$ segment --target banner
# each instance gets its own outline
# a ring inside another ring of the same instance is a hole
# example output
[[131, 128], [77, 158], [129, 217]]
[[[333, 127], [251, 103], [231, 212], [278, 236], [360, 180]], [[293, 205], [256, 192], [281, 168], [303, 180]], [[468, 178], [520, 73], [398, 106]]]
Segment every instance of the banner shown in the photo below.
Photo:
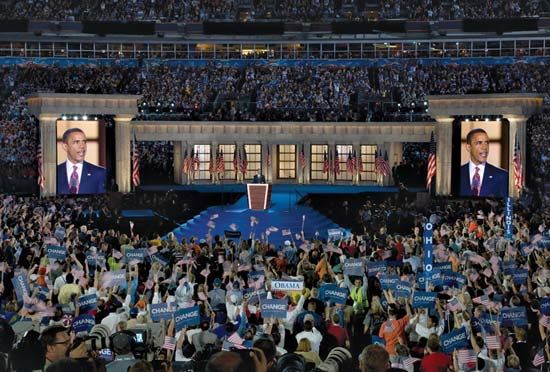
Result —
[[510, 260], [508, 261], [503, 261], [502, 263], [504, 275], [511, 275], [515, 269], [516, 269], [517, 265], [515, 260]]
[[78, 297], [78, 305], [80, 309], [81, 313], [84, 313], [97, 308], [97, 295], [95, 294], [89, 294], [91, 295], [86, 295]]
[[162, 319], [169, 320], [171, 319], [174, 313], [168, 303], [161, 303], [157, 304], [152, 304], [150, 305], [151, 311], [151, 318], [154, 322], [158, 322]]
[[255, 305], [259, 303], [261, 299], [263, 299], [267, 298], [267, 293], [265, 289], [263, 288], [256, 290], [253, 288], [248, 288], [244, 290], [243, 297], [246, 301], [247, 300], [250, 305]]
[[451, 353], [455, 350], [460, 348], [464, 348], [468, 347], [469, 339], [465, 327], [463, 327], [446, 334], [441, 335], [441, 339], [440, 343], [442, 347], [442, 351], [447, 354]]
[[515, 308], [505, 307], [501, 309], [502, 326], [506, 327], [517, 326], [524, 326], [528, 325], [526, 313], [526, 308], [522, 306], [518, 307], [513, 307]]
[[433, 292], [424, 292], [418, 291], [413, 294], [413, 298], [412, 305], [413, 308], [435, 308], [435, 301], [437, 297], [437, 293]]
[[137, 261], [141, 264], [148, 255], [148, 251], [144, 248], [139, 248], [141, 249], [127, 249], [125, 252], [125, 263], [129, 263], [133, 261]]
[[437, 262], [433, 264], [433, 268], [436, 270], [452, 270], [452, 266], [451, 262]]
[[484, 312], [480, 314], [479, 321], [482, 327], [484, 328], [486, 332], [492, 333], [496, 332], [494, 328], [498, 321], [499, 325], [502, 321], [501, 316], [499, 316], [485, 312]]
[[429, 286], [431, 279], [431, 275], [433, 268], [433, 250], [432, 252], [433, 244], [433, 226], [431, 223], [427, 222], [424, 227], [423, 240], [424, 257], [423, 270], [425, 274], [425, 287], [427, 291]]
[[361, 257], [357, 259], [346, 259], [343, 264], [343, 272], [345, 275], [360, 276], [362, 277], [364, 274], [364, 261]]
[[193, 306], [195, 307], [191, 307], [178, 310], [175, 314], [176, 330], [178, 332], [182, 329], [186, 327], [195, 326], [200, 324], [200, 315], [198, 306]]
[[395, 288], [396, 284], [400, 281], [400, 277], [398, 275], [394, 274], [384, 274], [379, 277], [379, 279], [382, 289], [387, 290], [395, 290]]
[[302, 291], [304, 287], [304, 282], [302, 281], [286, 280], [287, 281], [279, 280], [275, 280], [271, 282], [271, 290], [276, 291]]
[[90, 315], [84, 314], [86, 315], [81, 315], [77, 317], [73, 320], [72, 327], [74, 333], [77, 334], [81, 332], [89, 332], [95, 324], [95, 318]]
[[124, 286], [126, 282], [126, 271], [127, 270], [124, 269], [120, 270], [104, 272], [103, 274], [102, 281], [102, 286], [105, 287]]
[[329, 241], [330, 240], [337, 240], [343, 237], [344, 234], [342, 230], [340, 229], [328, 229], [327, 232]]
[[540, 300], [540, 310], [543, 315], [545, 315], [549, 316], [550, 314], [550, 297], [547, 297]]
[[160, 253], [157, 253], [157, 254], [150, 256], [152, 262], [157, 262], [161, 264], [162, 266], [166, 266], [170, 263], [169, 259], [164, 256]]
[[104, 253], [99, 253], [95, 254], [95, 255], [90, 252], [86, 252], [86, 262], [87, 260], [89, 266], [98, 266], [102, 267], [105, 266], [106, 261]]
[[66, 248], [62, 246], [58, 246], [48, 245], [46, 249], [46, 252], [49, 259], [54, 260], [58, 260], [62, 261], [66, 259], [67, 253], [67, 252]]
[[30, 288], [28, 282], [28, 280], [25, 274], [17, 274], [19, 275], [15, 275], [12, 279], [12, 283], [15, 290], [18, 302], [23, 302], [25, 297], [30, 297]]
[[349, 291], [348, 288], [341, 288], [333, 284], [331, 285], [325, 285], [321, 287], [320, 294], [322, 290], [323, 296], [323, 301], [330, 301], [339, 304], [345, 304], [349, 295]]
[[505, 211], [504, 220], [504, 228], [505, 232], [504, 237], [508, 240], [512, 240], [513, 236], [513, 201], [511, 197], [506, 197], [505, 200], [505, 208], [504, 213]]
[[263, 299], [260, 306], [261, 315], [264, 319], [269, 318], [275, 318], [282, 319], [286, 318], [288, 307], [288, 303], [286, 299], [281, 300], [273, 299]]
[[443, 285], [451, 287], [458, 287], [460, 288], [466, 285], [467, 280], [466, 277], [459, 273], [456, 273], [452, 271], [446, 270], [442, 270], [444, 271], [439, 271], [439, 275], [438, 279], [433, 273], [432, 276], [432, 283], [435, 285]]
[[367, 264], [367, 268], [368, 276], [375, 276], [379, 273], [385, 273], [387, 270], [387, 262], [385, 261], [380, 261], [370, 262], [370, 260]]
[[519, 285], [527, 285], [527, 281], [529, 278], [529, 273], [527, 269], [523, 269], [519, 268], [514, 270], [513, 269], [512, 275], [514, 284]]
[[261, 279], [262, 277], [265, 278], [265, 271], [250, 271], [248, 275], [248, 279], [257, 280]]
[[400, 298], [409, 298], [412, 293], [413, 289], [413, 287], [411, 283], [404, 281], [399, 281], [395, 284], [394, 295], [395, 297]]

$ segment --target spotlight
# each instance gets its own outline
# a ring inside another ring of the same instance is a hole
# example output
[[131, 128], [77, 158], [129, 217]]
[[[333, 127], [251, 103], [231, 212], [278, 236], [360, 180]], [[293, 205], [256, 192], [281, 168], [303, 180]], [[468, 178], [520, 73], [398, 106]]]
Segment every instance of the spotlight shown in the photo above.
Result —
[[478, 119], [476, 116], [475, 121], [479, 121], [479, 117]]
[[77, 120], [80, 118], [76, 115], [74, 115], [73, 118], [73, 120]]
[[495, 120], [499, 122], [501, 121], [501, 118], [500, 117]]
[[426, 101], [424, 101], [424, 106], [427, 106], [428, 104], [428, 102]]
[[486, 116], [485, 121], [488, 122], [489, 120], [488, 116], [487, 118]]
[[94, 120], [96, 120], [97, 122], [98, 118], [97, 115], [96, 117], [95, 115]]
[[86, 114], [82, 116], [82, 120], [86, 120], [84, 121], [88, 120], [88, 116]]
[[469, 118], [465, 118], [465, 121], [468, 122], [471, 120]]
[[66, 115], [62, 115], [61, 119], [62, 117], [62, 120], [65, 120], [63, 121], [67, 120], [67, 116]]

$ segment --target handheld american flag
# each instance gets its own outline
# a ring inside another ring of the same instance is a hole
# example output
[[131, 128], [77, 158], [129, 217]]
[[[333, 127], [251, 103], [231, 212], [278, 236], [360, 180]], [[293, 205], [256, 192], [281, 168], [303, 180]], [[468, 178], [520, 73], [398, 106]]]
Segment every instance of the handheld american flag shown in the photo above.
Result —
[[486, 344], [488, 349], [493, 350], [499, 350], [501, 347], [501, 345], [499, 337], [495, 335], [491, 335], [493, 336], [486, 336]]
[[533, 366], [537, 367], [541, 365], [545, 362], [544, 352], [542, 348], [537, 352], [532, 362]]
[[428, 163], [426, 183], [426, 187], [430, 192], [431, 188], [432, 180], [436, 173], [436, 148], [433, 131], [432, 131], [430, 139], [430, 146], [428, 159]]

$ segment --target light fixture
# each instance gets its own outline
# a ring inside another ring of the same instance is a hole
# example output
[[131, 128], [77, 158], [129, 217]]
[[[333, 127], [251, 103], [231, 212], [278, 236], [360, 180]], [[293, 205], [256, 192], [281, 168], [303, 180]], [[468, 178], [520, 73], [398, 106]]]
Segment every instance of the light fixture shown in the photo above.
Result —
[[468, 122], [471, 120], [469, 118], [465, 118], [465, 121]]
[[62, 120], [65, 120], [63, 121], [67, 120], [67, 116], [66, 115], [62, 115], [61, 119], [62, 117]]
[[488, 116], [487, 118], [486, 116], [485, 121], [488, 122], [489, 120]]
[[85, 113], [82, 117], [82, 120], [86, 120], [84, 121], [88, 120], [88, 117]]
[[73, 120], [78, 120], [79, 119], [78, 115], [74, 115], [73, 118]]

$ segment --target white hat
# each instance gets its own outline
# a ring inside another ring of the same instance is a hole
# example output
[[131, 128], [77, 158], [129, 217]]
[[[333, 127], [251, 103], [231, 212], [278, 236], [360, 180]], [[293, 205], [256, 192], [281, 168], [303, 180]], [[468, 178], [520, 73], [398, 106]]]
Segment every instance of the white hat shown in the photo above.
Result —
[[287, 239], [284, 243], [285, 246], [291, 246], [291, 242], [288, 240]]

